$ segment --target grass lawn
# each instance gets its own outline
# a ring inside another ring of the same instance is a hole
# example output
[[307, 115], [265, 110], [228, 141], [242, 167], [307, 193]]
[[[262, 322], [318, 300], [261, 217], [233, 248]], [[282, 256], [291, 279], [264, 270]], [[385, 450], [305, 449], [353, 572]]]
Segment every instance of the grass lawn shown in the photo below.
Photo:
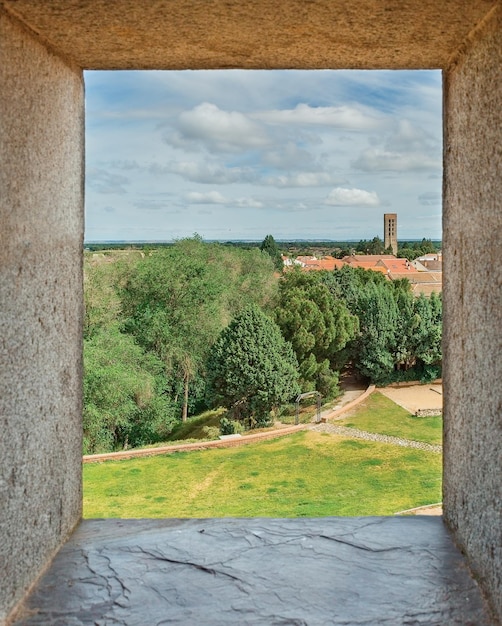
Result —
[[350, 414], [344, 419], [334, 421], [336, 425], [346, 426], [381, 434], [399, 437], [412, 440], [438, 444], [442, 444], [442, 417], [416, 417], [411, 414], [379, 392], [374, 392]]
[[251, 517], [268, 516], [272, 517], [388, 515], [401, 510], [440, 501], [441, 497], [441, 455], [384, 444], [349, 439], [304, 430], [292, 435], [243, 447], [174, 454], [131, 460], [84, 465], [84, 514], [85, 518], [114, 517]]

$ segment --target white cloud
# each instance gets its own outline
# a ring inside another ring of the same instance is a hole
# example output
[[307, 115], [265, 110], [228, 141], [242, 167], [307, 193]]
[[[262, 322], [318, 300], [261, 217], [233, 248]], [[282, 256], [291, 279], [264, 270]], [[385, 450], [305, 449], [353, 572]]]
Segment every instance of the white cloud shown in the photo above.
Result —
[[210, 103], [205, 102], [192, 109], [181, 113], [175, 125], [176, 131], [172, 134], [165, 137], [166, 142], [176, 147], [191, 149], [198, 149], [203, 146], [210, 152], [237, 153], [252, 149], [262, 148], [268, 144], [269, 140], [262, 126], [249, 118], [246, 114], [234, 111], [225, 111]]
[[[381, 216], [388, 201], [398, 210], [402, 237], [440, 236], [440, 198], [441, 186], [441, 78], [439, 72], [234, 71], [190, 72], [86, 72], [86, 143], [87, 147], [86, 230], [95, 238], [171, 239], [199, 232], [204, 237], [229, 239], [255, 237], [262, 240], [267, 231], [280, 238], [284, 236], [370, 238], [381, 232]], [[433, 218], [419, 222], [425, 213]]]
[[440, 151], [440, 143], [436, 138], [422, 128], [414, 125], [407, 120], [399, 120], [396, 131], [389, 136], [386, 142], [386, 149], [390, 151], [409, 153], [407, 152], [420, 153], [432, 153]]
[[216, 163], [189, 161], [171, 161], [165, 165], [161, 165], [156, 163], [151, 164], [149, 169], [153, 174], [160, 175], [168, 173], [174, 173], [179, 175], [189, 181], [204, 184], [226, 184], [248, 182], [254, 182], [257, 176], [251, 167], [229, 167]]
[[216, 191], [211, 191], [207, 192], [188, 192], [184, 198], [190, 203], [197, 204], [225, 204], [229, 201], [220, 192]]
[[[373, 147], [365, 150], [352, 163], [352, 168], [368, 172], [383, 171], [408, 172], [430, 170], [440, 170], [442, 165], [441, 146], [440, 140], [420, 127], [411, 123], [407, 120], [399, 120], [396, 124], [395, 130], [384, 138], [375, 136], [369, 138], [369, 142]], [[383, 143], [383, 148], [378, 146]]]
[[232, 204], [239, 207], [248, 208], [263, 208], [263, 203], [259, 201], [252, 198], [247, 197], [237, 198], [237, 199], [233, 201], [232, 200], [228, 201], [228, 204]]
[[354, 188], [347, 188], [337, 187], [330, 192], [324, 202], [324, 204], [336, 206], [380, 206], [380, 201], [376, 192], [369, 192], [365, 190]]
[[297, 172], [299, 173], [285, 175], [273, 176], [266, 178], [263, 182], [267, 185], [282, 188], [311, 187], [319, 187], [346, 184], [348, 181], [337, 175], [326, 172]]
[[318, 125], [356, 131], [367, 131], [379, 129], [386, 125], [386, 119], [381, 114], [370, 108], [358, 104], [327, 107], [314, 107], [304, 103], [300, 103], [293, 109], [272, 110], [254, 113], [252, 117], [269, 123], [293, 125]]
[[240, 197], [235, 199], [227, 197], [216, 191], [211, 191], [209, 192], [188, 192], [185, 196], [186, 201], [191, 204], [207, 204], [233, 206], [244, 208], [263, 208], [263, 203], [250, 197]]
[[400, 171], [398, 172], [429, 170], [435, 170], [441, 168], [441, 160], [424, 154], [418, 153], [405, 154], [397, 152], [391, 152], [379, 149], [367, 149], [356, 160], [352, 162], [352, 166], [356, 169], [368, 172], [383, 171]]
[[265, 152], [262, 158], [264, 164], [269, 167], [285, 170], [303, 169], [314, 170], [319, 168], [319, 165], [315, 163], [313, 156], [307, 150], [300, 148], [293, 142], [288, 142], [281, 146], [277, 149]]

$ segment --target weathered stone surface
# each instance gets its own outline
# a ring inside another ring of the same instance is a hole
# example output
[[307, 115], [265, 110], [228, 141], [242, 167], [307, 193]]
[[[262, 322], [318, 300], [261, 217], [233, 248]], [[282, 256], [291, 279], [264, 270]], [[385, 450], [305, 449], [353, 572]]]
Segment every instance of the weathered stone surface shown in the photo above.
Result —
[[0, 7], [0, 538], [0, 624], [14, 603], [20, 599], [78, 522], [81, 514], [81, 451], [82, 447], [81, 396], [83, 194], [84, 88], [81, 73], [50, 53], [34, 38], [6, 15]]
[[361, 0], [354, 2], [344, 0], [223, 0], [148, 0], [78, 0], [2, 0], [4, 6], [61, 54], [87, 69], [140, 69], [281, 68], [317, 69], [322, 68], [412, 68], [421, 69], [446, 67], [457, 49], [495, 4], [495, 0]]
[[275, 624], [319, 625], [324, 624], [406, 624], [449, 625], [456, 624], [482, 626], [490, 623], [477, 587], [454, 546], [440, 518], [412, 517], [406, 518], [236, 519], [183, 520], [94, 520], [84, 522], [61, 552], [26, 604], [26, 615], [15, 626], [74, 626], [116, 624], [131, 626], [170, 624], [262, 624], [268, 626]]
[[444, 260], [444, 331], [443, 335], [444, 383], [444, 462], [443, 501], [446, 521], [453, 530], [457, 541], [468, 555], [473, 568], [489, 594], [502, 620], [502, 341], [502, 265], [500, 257], [502, 232], [502, 2], [499, 9], [475, 36], [446, 77], [444, 85], [445, 109], [445, 175], [443, 220]]

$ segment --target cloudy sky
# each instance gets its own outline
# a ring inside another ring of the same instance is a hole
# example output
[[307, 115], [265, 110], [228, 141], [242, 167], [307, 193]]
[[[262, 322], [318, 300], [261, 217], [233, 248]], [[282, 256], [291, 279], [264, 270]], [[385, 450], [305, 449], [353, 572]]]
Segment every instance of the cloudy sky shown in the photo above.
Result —
[[383, 237], [383, 213], [398, 212], [398, 239], [441, 238], [441, 74], [436, 71], [263, 71], [223, 70], [217, 71], [145, 72], [86, 72], [86, 241], [139, 240], [155, 241], [176, 239], [198, 233], [205, 239], [263, 239], [269, 232], [277, 239], [320, 238], [342, 240]]

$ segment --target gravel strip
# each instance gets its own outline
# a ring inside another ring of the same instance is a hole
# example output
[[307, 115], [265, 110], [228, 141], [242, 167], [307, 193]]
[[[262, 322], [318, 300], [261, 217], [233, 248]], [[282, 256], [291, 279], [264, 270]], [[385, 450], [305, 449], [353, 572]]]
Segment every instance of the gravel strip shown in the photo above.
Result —
[[338, 435], [371, 441], [376, 441], [404, 447], [414, 448], [430, 452], [441, 453], [443, 449], [441, 445], [427, 443], [409, 440], [391, 436], [367, 432], [353, 428], [341, 426], [337, 426], [329, 423], [310, 425], [309, 429], [318, 432], [328, 433]]

